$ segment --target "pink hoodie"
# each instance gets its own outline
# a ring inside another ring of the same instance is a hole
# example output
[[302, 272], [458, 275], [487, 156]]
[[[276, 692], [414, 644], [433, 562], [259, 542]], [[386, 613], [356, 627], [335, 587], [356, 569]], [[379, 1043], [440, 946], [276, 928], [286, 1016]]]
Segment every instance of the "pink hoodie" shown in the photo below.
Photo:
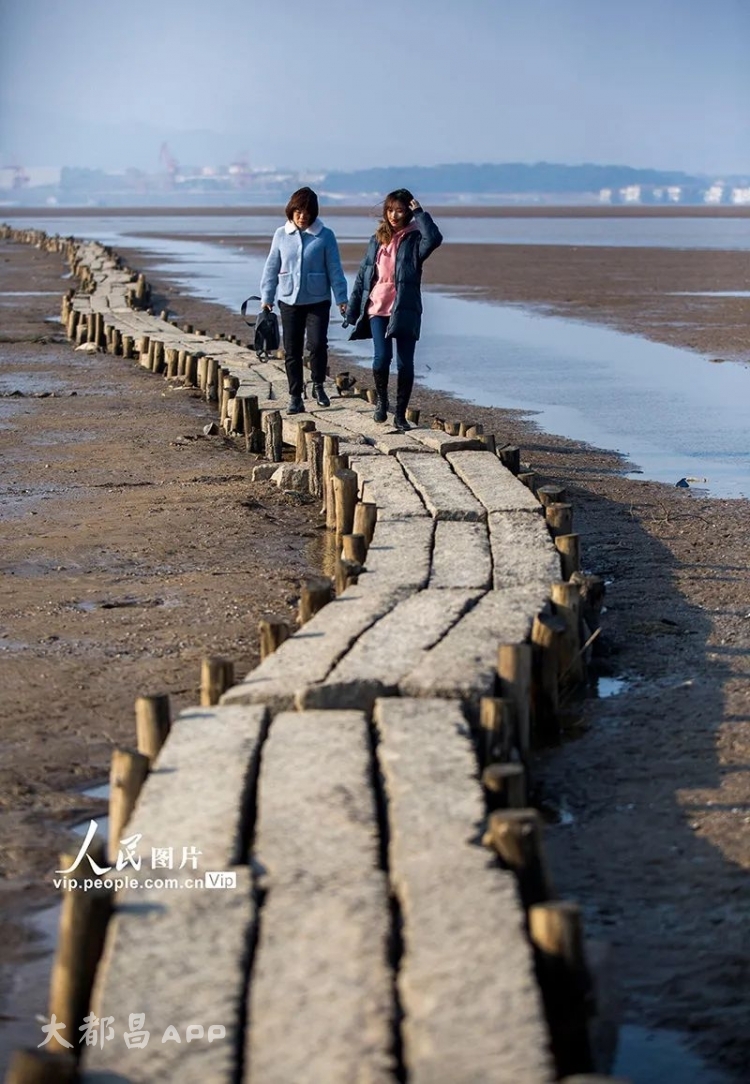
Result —
[[368, 316], [379, 316], [386, 317], [391, 315], [396, 295], [395, 271], [396, 267], [396, 257], [399, 245], [406, 234], [418, 229], [416, 222], [412, 222], [404, 228], [394, 233], [388, 245], [380, 245], [376, 257], [377, 279], [371, 290], [368, 306]]

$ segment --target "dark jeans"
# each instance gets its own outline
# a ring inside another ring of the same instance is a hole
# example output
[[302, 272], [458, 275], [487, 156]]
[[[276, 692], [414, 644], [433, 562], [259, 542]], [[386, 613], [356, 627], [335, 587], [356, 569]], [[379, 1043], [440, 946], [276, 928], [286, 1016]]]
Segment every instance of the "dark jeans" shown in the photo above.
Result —
[[[385, 332], [389, 321], [387, 317], [370, 317], [370, 325], [372, 333], [374, 350], [373, 359], [373, 372], [388, 375], [393, 355], [394, 338], [386, 338]], [[395, 336], [397, 371], [403, 382], [409, 382], [410, 387], [414, 374], [414, 354], [417, 340], [410, 336]]]
[[329, 300], [313, 304], [291, 305], [280, 301], [279, 306], [281, 317], [286, 369], [290, 395], [301, 396], [304, 388], [303, 365], [303, 355], [306, 335], [310, 359], [311, 374], [313, 383], [323, 383], [327, 373], [327, 333], [330, 315], [331, 302]]

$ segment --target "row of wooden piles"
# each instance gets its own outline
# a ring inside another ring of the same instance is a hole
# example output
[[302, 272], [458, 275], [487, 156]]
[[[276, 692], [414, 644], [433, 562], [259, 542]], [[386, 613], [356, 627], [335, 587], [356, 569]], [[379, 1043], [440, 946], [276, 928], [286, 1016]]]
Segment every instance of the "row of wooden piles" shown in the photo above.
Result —
[[[387, 432], [370, 420], [371, 391], [340, 377], [333, 409], [288, 419], [277, 410], [285, 384], [282, 367], [256, 363], [242, 343], [181, 329], [148, 311], [149, 285], [101, 246], [3, 227], [2, 236], [65, 253], [81, 285], [63, 299], [62, 318], [73, 344], [136, 360], [145, 368], [200, 390], [217, 407], [222, 430], [243, 436], [246, 450], [264, 454], [281, 485], [294, 467], [296, 482], [320, 498], [337, 550], [337, 577], [302, 585], [298, 629], [281, 622], [262, 623], [262, 664], [238, 683], [227, 660], [205, 660], [200, 705], [172, 722], [167, 697], [140, 697], [136, 710], [138, 750], [115, 750], [110, 781], [110, 862], [127, 827], [147, 844], [201, 845], [204, 869], [233, 871], [239, 887], [231, 894], [144, 888], [117, 896], [107, 890], [66, 892], [49, 1011], [78, 1025], [91, 1007], [120, 1021], [143, 1012], [158, 1037], [169, 1024], [223, 1025], [226, 1043], [158, 1043], [140, 1052], [109, 1044], [87, 1050], [83, 1067], [65, 1050], [19, 1054], [8, 1078], [18, 1084], [41, 1080], [231, 1080], [323, 1083], [406, 1080], [437, 1084], [605, 1079], [571, 1074], [591, 1070], [594, 988], [585, 957], [580, 909], [555, 897], [543, 856], [542, 821], [529, 803], [531, 744], [557, 734], [562, 706], [584, 679], [587, 651], [598, 630], [602, 583], [580, 571], [580, 548], [564, 489], [540, 485], [518, 452], [477, 427], [437, 419], [406, 434]], [[283, 462], [284, 445], [293, 447], [295, 463]]]

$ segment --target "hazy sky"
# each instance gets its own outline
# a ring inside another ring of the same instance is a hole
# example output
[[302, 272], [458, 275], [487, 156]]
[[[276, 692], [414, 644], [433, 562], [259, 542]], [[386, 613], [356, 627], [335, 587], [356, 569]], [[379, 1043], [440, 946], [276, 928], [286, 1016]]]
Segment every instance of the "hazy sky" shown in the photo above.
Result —
[[163, 140], [182, 164], [221, 164], [243, 156], [251, 165], [315, 169], [461, 162], [553, 161], [610, 163], [680, 169], [711, 174], [750, 173], [750, 0], [265, 0], [0, 0], [0, 164], [159, 168], [158, 155]]

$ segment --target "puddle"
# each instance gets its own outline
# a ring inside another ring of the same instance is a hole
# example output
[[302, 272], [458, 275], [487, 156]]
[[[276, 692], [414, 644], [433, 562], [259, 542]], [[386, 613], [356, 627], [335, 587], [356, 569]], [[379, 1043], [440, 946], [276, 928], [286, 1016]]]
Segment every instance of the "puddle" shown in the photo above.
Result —
[[740, 1084], [735, 1078], [708, 1066], [703, 1059], [689, 1049], [687, 1036], [677, 1031], [649, 1029], [632, 1025], [626, 1025], [619, 1028], [617, 1051], [611, 1072], [613, 1076], [623, 1076], [633, 1084]]
[[27, 928], [35, 934], [35, 940], [32, 948], [35, 954], [34, 958], [21, 965], [5, 971], [3, 984], [7, 993], [6, 1001], [0, 1004], [0, 1078], [5, 1079], [5, 1071], [14, 1050], [20, 1047], [36, 1047], [44, 1038], [37, 1015], [46, 1016], [50, 976], [59, 923], [60, 905], [55, 905], [30, 914], [26, 921]]
[[83, 601], [72, 604], [72, 608], [87, 613], [95, 612], [101, 610], [142, 607], [147, 608], [152, 608], [166, 605], [165, 600], [160, 598], [148, 599], [142, 599], [127, 598], [120, 600], [99, 600]]
[[600, 676], [596, 680], [593, 691], [595, 697], [602, 699], [617, 696], [629, 687], [632, 683], [626, 679]]
[[0, 298], [5, 297], [27, 297], [50, 296], [59, 296], [58, 291], [0, 291]]

